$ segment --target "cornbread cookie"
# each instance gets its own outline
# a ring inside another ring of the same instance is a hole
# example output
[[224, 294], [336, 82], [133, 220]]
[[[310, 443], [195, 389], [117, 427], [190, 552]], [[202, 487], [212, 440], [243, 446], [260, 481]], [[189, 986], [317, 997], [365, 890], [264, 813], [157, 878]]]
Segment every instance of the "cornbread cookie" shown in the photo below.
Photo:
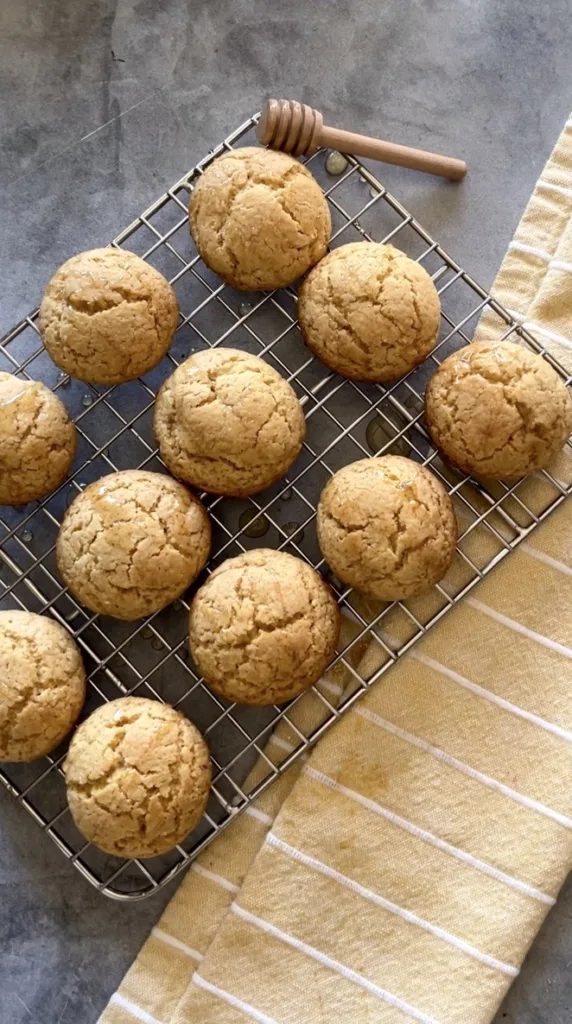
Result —
[[173, 474], [199, 489], [219, 494], [239, 496], [259, 492], [280, 479], [298, 456], [305, 434], [305, 419], [295, 392], [276, 370], [258, 357], [233, 349], [217, 348], [196, 353], [182, 363], [160, 389], [155, 405], [154, 430], [163, 460]]
[[344, 467], [333, 476], [322, 492], [317, 509], [318, 540], [323, 555], [340, 580], [369, 595], [387, 601], [404, 599], [427, 591], [445, 575], [454, 557], [457, 534], [456, 522], [451, 500], [438, 480], [425, 468], [406, 458], [388, 455], [359, 461]]
[[334, 655], [340, 628], [340, 615], [336, 599], [319, 574], [303, 561], [288, 554], [270, 549], [253, 550], [226, 561], [216, 569], [195, 596], [190, 609], [190, 649], [198, 669], [215, 692], [230, 701], [259, 706], [281, 703], [294, 698], [318, 680]]
[[560, 449], [572, 430], [572, 398], [557, 373], [545, 360], [522, 345], [512, 342], [485, 341], [466, 346], [448, 357], [430, 380], [426, 392], [426, 421], [433, 440], [449, 460], [466, 473], [476, 476], [506, 478], [528, 475], [547, 465]]
[[64, 517], [57, 539], [57, 564], [64, 582], [78, 599], [94, 612], [126, 620], [134, 620], [163, 608], [182, 594], [197, 576], [208, 558], [211, 534], [208, 514], [198, 499], [179, 483], [163, 474], [136, 470], [129, 470], [110, 474], [93, 483], [75, 498]]
[[110, 248], [102, 248], [81, 253], [71, 258], [58, 269], [48, 284], [40, 308], [39, 327], [47, 351], [58, 367], [75, 378], [93, 384], [114, 385], [142, 376], [156, 365], [168, 350], [178, 323], [178, 305], [174, 291], [162, 274], [132, 252]]
[[229, 284], [240, 290], [270, 290], [290, 284], [303, 274], [326, 253], [331, 227], [331, 221], [327, 202], [318, 184], [307, 169], [292, 157], [280, 152], [247, 146], [224, 154], [210, 165], [196, 183], [190, 202], [190, 229], [197, 249], [206, 264]]
[[0, 505], [22, 505], [47, 495], [57, 488], [65, 479], [73, 462], [76, 448], [76, 430], [64, 405], [56, 395], [40, 382], [22, 380], [8, 373], [0, 372]]
[[52, 619], [23, 611], [2, 611], [0, 615], [0, 761], [27, 762], [42, 757], [57, 747], [75, 723], [85, 699], [85, 672], [78, 647], [66, 630]]
[[330, 252], [310, 273], [301, 286], [298, 302], [298, 317], [303, 337], [314, 354], [327, 366], [346, 377], [357, 380], [386, 381], [400, 377], [424, 360], [436, 343], [440, 322], [440, 300], [432, 280], [424, 268], [393, 246], [366, 242], [357, 242], [344, 245]]
[[152, 857], [165, 852], [183, 840], [201, 819], [208, 798], [211, 775], [209, 751], [206, 743], [197, 729], [183, 714], [166, 705], [145, 698], [127, 697], [113, 701], [98, 708], [77, 730], [72, 740], [64, 767], [70, 811], [77, 827], [84, 837], [104, 852], [120, 857]]

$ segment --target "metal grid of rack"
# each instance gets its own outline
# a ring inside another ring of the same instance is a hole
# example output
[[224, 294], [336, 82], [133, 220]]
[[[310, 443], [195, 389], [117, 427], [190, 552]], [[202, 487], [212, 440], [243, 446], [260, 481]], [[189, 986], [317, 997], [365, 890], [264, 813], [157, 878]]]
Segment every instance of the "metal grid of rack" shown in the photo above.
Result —
[[[349, 156], [345, 171], [336, 178], [328, 174], [323, 152], [308, 161], [331, 206], [334, 246], [362, 239], [392, 242], [423, 264], [435, 281], [442, 301], [442, 329], [437, 347], [423, 365], [398, 382], [385, 386], [354, 383], [327, 371], [305, 348], [296, 324], [296, 295], [293, 289], [247, 295], [233, 291], [206, 268], [195, 251], [188, 230], [187, 202], [196, 177], [224, 150], [255, 143], [256, 116], [248, 120], [114, 239], [112, 245], [136, 251], [169, 278], [178, 296], [182, 317], [171, 351], [159, 367], [138, 381], [108, 389], [87, 386], [60, 373], [48, 358], [38, 334], [35, 311], [20, 324], [0, 344], [0, 369], [43, 381], [60, 394], [77, 424], [79, 447], [72, 475], [52, 496], [22, 509], [0, 509], [0, 607], [18, 607], [54, 616], [68, 628], [81, 647], [88, 672], [87, 714], [103, 701], [133, 693], [169, 702], [185, 712], [206, 735], [213, 756], [213, 784], [207, 811], [195, 832], [165, 857], [129, 862], [108, 857], [87, 844], [74, 827], [66, 803], [62, 771], [65, 746], [33, 765], [2, 765], [0, 780], [91, 884], [108, 896], [123, 900], [144, 899], [172, 879], [328, 728], [421, 637], [572, 492], [570, 460], [536, 477], [534, 491], [527, 481], [483, 487], [443, 464], [423, 425], [423, 392], [428, 377], [447, 354], [470, 341], [472, 331], [486, 309], [504, 338], [514, 336], [547, 358], [568, 385], [572, 379], [552, 355], [456, 264], [363, 164]], [[140, 467], [162, 471], [151, 428], [153, 400], [161, 383], [190, 352], [206, 346], [227, 344], [263, 356], [292, 383], [304, 407], [308, 430], [303, 452], [284, 480], [263, 494], [244, 501], [203, 495], [214, 526], [213, 554], [206, 573], [226, 558], [252, 547], [271, 546], [297, 554], [327, 576], [352, 627], [350, 640], [336, 654], [334, 673], [290, 705], [261, 710], [227, 704], [204, 686], [190, 660], [186, 641], [188, 602], [186, 598], [144, 621], [128, 624], [90, 614], [63, 587], [57, 575], [54, 550], [57, 531], [68, 504], [87, 483], [117, 469]], [[322, 561], [314, 529], [315, 505], [321, 489], [333, 472], [350, 461], [387, 452], [405, 455], [430, 467], [452, 494], [461, 530], [453, 569], [428, 598], [374, 606], [343, 587]], [[376, 645], [375, 670], [365, 679], [358, 656], [366, 644]], [[281, 743], [268, 746], [277, 724], [282, 723]], [[295, 710], [302, 699], [312, 707], [302, 716]]]

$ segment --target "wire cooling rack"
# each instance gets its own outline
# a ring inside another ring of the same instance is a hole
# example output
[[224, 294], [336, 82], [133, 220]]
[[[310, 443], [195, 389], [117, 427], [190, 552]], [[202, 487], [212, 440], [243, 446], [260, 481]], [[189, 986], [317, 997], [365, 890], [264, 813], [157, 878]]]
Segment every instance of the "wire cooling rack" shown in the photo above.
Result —
[[[329, 200], [333, 224], [332, 246], [362, 239], [393, 242], [424, 265], [437, 285], [443, 306], [441, 335], [437, 348], [423, 366], [391, 386], [357, 384], [327, 371], [305, 348], [296, 324], [296, 294], [292, 288], [269, 294], [236, 293], [205, 268], [189, 237], [187, 208], [194, 181], [215, 157], [239, 145], [255, 144], [256, 116], [248, 120], [114, 239], [112, 245], [136, 251], [170, 279], [180, 303], [181, 321], [171, 351], [160, 366], [139, 381], [108, 389], [89, 387], [58, 372], [40, 343], [36, 311], [19, 324], [0, 344], [0, 369], [43, 381], [60, 394], [77, 424], [79, 443], [73, 474], [50, 498], [21, 509], [0, 509], [0, 607], [18, 607], [53, 616], [67, 627], [82, 648], [88, 672], [86, 715], [105, 700], [132, 693], [169, 702], [185, 712], [205, 734], [213, 756], [213, 784], [206, 814], [197, 830], [165, 857], [127, 862], [104, 855], [89, 845], [76, 830], [66, 805], [62, 769], [65, 747], [31, 765], [2, 765], [0, 780], [87, 880], [105, 895], [126, 901], [144, 898], [168, 883], [423, 635], [572, 492], [572, 461], [569, 450], [554, 470], [510, 486], [497, 482], [486, 489], [442, 464], [424, 429], [422, 396], [428, 376], [449, 352], [469, 342], [473, 329], [484, 312], [498, 337], [516, 336], [550, 361], [568, 385], [571, 378], [549, 352], [458, 266], [366, 168], [350, 156], [342, 175], [330, 176], [323, 152], [308, 161]], [[283, 481], [257, 498], [241, 500], [205, 496], [214, 528], [213, 556], [206, 572], [224, 559], [252, 547], [271, 546], [299, 555], [326, 575], [351, 626], [351, 640], [338, 653], [328, 678], [288, 706], [259, 710], [227, 704], [204, 686], [188, 656], [186, 599], [142, 622], [129, 624], [89, 614], [59, 582], [54, 551], [58, 527], [70, 501], [88, 483], [111, 471], [136, 467], [163, 471], [151, 430], [153, 401], [160, 384], [192, 350], [223, 344], [248, 350], [270, 361], [295, 387], [307, 417], [307, 439], [301, 456]], [[387, 452], [405, 455], [431, 467], [453, 496], [460, 527], [456, 560], [446, 579], [426, 598], [387, 605], [366, 603], [340, 584], [320, 558], [314, 524], [316, 499], [331, 474], [349, 461]], [[367, 677], [359, 656], [372, 643], [376, 648], [375, 667]], [[278, 742], [268, 742], [279, 722], [283, 722]]]

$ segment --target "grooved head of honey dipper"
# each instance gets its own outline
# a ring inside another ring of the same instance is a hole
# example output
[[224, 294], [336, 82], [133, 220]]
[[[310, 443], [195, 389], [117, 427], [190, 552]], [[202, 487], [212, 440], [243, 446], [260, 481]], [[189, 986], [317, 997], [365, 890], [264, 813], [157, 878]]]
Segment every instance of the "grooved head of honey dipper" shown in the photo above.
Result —
[[260, 143], [274, 149], [290, 153], [294, 156], [311, 155], [319, 148], [320, 143], [319, 139], [323, 121], [320, 113], [308, 106], [291, 100], [281, 100], [269, 99], [265, 104], [257, 128], [257, 136]]

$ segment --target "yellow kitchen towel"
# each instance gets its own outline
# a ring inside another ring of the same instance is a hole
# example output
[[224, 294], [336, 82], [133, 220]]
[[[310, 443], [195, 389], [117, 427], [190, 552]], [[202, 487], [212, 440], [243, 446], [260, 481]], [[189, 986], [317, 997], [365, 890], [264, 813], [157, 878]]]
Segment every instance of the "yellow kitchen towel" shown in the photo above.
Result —
[[[326, 1024], [342, 1020], [357, 1024], [486, 1024], [493, 1016], [572, 865], [572, 505], [567, 501], [414, 648], [320, 742], [308, 760], [292, 768], [198, 858], [100, 1019], [103, 1024], [247, 1024]], [[494, 294], [572, 371], [572, 120], [566, 127], [536, 187], [495, 284]], [[538, 514], [555, 498], [553, 486], [531, 477], [505, 506], [517, 519], [523, 512], [519, 496]], [[374, 641], [352, 648], [354, 663], [362, 677], [371, 679], [383, 663], [384, 649]], [[494, 535], [478, 527], [466, 536], [467, 551], [477, 563], [494, 555]], [[568, 447], [551, 469], [556, 483], [572, 479], [572, 453]], [[272, 758], [289, 745], [287, 726], [280, 727], [265, 753]], [[348, 683], [339, 670], [324, 681], [331, 695]], [[398, 613], [383, 629], [400, 640], [405, 625]], [[477, 336], [490, 336], [494, 321], [485, 313]], [[317, 707], [301, 701], [295, 713], [313, 718]], [[496, 524], [501, 537], [506, 527], [500, 514]], [[345, 638], [356, 627], [346, 619]]]

